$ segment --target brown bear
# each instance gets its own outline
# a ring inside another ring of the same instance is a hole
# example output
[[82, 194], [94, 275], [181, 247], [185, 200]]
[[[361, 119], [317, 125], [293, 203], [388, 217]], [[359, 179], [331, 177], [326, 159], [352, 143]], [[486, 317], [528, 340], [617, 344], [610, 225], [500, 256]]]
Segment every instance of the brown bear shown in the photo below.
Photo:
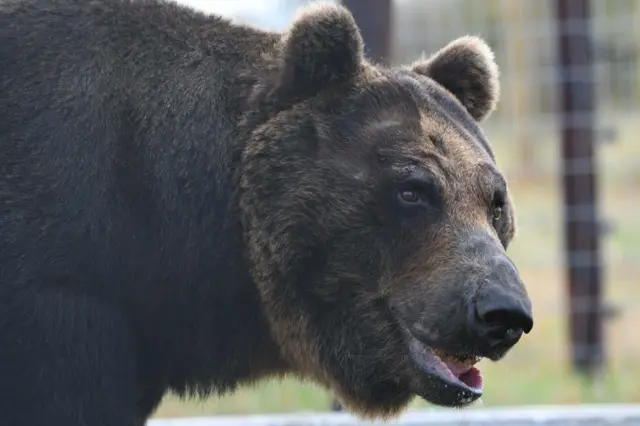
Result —
[[303, 9], [284, 33], [262, 31], [163, 0], [5, 0], [0, 5], [0, 396], [2, 422], [11, 426], [143, 425], [167, 391], [185, 395], [219, 394], [263, 378], [293, 375], [329, 388], [350, 411], [366, 419], [397, 415], [415, 395], [442, 406], [464, 406], [482, 394], [482, 377], [474, 364], [481, 358], [500, 360], [533, 325], [531, 303], [517, 271], [505, 251], [514, 234], [514, 211], [505, 179], [478, 124], [494, 110], [499, 95], [498, 70], [490, 49], [480, 38], [461, 37], [428, 58], [402, 66], [384, 67], [365, 60], [360, 32], [350, 13], [339, 5], [318, 5]]

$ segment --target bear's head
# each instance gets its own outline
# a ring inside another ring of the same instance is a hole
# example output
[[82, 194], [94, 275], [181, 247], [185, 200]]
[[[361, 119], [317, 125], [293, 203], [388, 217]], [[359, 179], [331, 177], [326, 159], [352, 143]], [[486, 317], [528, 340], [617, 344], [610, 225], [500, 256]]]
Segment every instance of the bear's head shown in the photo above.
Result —
[[247, 125], [251, 130], [242, 158], [240, 203], [253, 271], [273, 337], [293, 373], [330, 387], [346, 408], [364, 417], [385, 417], [397, 414], [416, 395], [441, 406], [462, 406], [478, 399], [482, 392], [482, 378], [474, 364], [483, 357], [497, 362], [533, 325], [531, 303], [516, 268], [505, 252], [514, 234], [514, 212], [505, 178], [498, 167], [490, 146], [477, 124], [494, 110], [499, 94], [498, 70], [491, 51], [482, 40], [472, 37], [459, 38], [428, 58], [406, 66], [382, 67], [363, 59], [363, 41], [352, 15], [340, 5], [321, 5], [305, 9], [283, 35], [276, 53], [268, 59], [271, 65], [255, 89]]

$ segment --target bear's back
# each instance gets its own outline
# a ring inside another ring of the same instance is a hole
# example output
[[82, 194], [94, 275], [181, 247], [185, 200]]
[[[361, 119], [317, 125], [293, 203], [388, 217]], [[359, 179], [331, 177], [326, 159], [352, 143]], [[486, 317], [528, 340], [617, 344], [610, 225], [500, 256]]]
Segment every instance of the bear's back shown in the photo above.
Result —
[[235, 249], [236, 230], [222, 230], [229, 203], [236, 126], [243, 109], [243, 98], [251, 82], [239, 78], [258, 61], [261, 51], [272, 47], [276, 36], [244, 27], [173, 4], [146, 0], [134, 1], [28, 0], [4, 2], [0, 7], [0, 243], [1, 283], [29, 282], [46, 275], [59, 284], [73, 282], [99, 290], [118, 283], [197, 280], [206, 274], [202, 265], [219, 266], [216, 258]]

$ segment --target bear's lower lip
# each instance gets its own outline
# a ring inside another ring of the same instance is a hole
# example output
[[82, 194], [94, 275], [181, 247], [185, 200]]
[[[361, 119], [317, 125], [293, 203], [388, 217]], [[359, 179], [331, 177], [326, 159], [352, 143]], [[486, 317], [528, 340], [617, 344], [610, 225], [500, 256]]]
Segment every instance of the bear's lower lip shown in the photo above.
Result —
[[481, 373], [474, 365], [479, 360], [475, 359], [467, 362], [459, 362], [446, 355], [431, 348], [414, 337], [411, 337], [409, 344], [409, 349], [411, 357], [421, 370], [435, 380], [437, 385], [442, 388], [440, 392], [450, 395], [442, 398], [443, 402], [442, 405], [464, 405], [472, 402], [482, 396], [483, 390], [483, 378]]

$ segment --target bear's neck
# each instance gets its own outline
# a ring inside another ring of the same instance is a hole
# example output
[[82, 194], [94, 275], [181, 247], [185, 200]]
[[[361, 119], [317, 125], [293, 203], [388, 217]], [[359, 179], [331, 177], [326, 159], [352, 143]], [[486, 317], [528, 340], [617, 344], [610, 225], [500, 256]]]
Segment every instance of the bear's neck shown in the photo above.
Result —
[[[167, 353], [167, 369], [171, 371], [169, 387], [180, 394], [192, 391], [206, 394], [210, 392], [221, 393], [245, 382], [286, 372], [288, 368], [271, 336], [271, 332], [263, 311], [262, 301], [251, 273], [251, 266], [248, 260], [242, 226], [233, 188], [238, 188], [238, 173], [216, 173], [214, 177], [216, 185], [207, 185], [205, 181], [192, 182], [199, 190], [194, 193], [182, 192], [177, 200], [182, 211], [169, 210], [165, 219], [172, 227], [163, 229], [163, 246], [176, 251], [162, 253], [162, 278], [181, 283], [182, 293], [179, 297], [168, 293], [166, 300], [160, 302], [170, 308], [157, 310], [171, 313], [164, 318], [148, 324], [154, 345], [163, 341], [163, 347], [157, 347], [157, 353]], [[220, 166], [218, 170], [236, 170], [240, 166], [238, 156], [229, 151], [228, 163]], [[170, 343], [156, 333], [175, 336]]]
[[[241, 217], [236, 198], [238, 188], [243, 149], [251, 128], [238, 126], [250, 112], [247, 100], [260, 77], [251, 77], [249, 70], [256, 66], [247, 61], [224, 65], [218, 59], [215, 66], [223, 70], [218, 74], [211, 74], [207, 90], [193, 90], [198, 94], [181, 100], [197, 117], [187, 123], [177, 120], [170, 123], [179, 138], [175, 138], [173, 133], [158, 134], [156, 128], [142, 129], [143, 144], [152, 147], [155, 157], [160, 160], [152, 171], [154, 181], [160, 183], [154, 188], [151, 207], [147, 208], [144, 196], [134, 197], [139, 206], [133, 211], [152, 212], [139, 219], [147, 231], [143, 252], [153, 253], [153, 260], [146, 264], [140, 261], [140, 274], [150, 274], [158, 285], [152, 299], [145, 293], [137, 300], [144, 309], [138, 320], [144, 322], [145, 348], [158, 365], [149, 365], [149, 371], [162, 367], [166, 374], [169, 387], [180, 394], [191, 391], [220, 393], [246, 381], [286, 372], [288, 368], [272, 338], [258, 291], [250, 272]], [[223, 87], [218, 80], [222, 74], [229, 79]], [[169, 291], [180, 285], [180, 295]], [[123, 252], [131, 251], [131, 247], [123, 247]], [[214, 65], [204, 62], [207, 70]], [[149, 309], [159, 315], [148, 315]], [[261, 60], [257, 51], [254, 60]], [[180, 117], [179, 111], [175, 111], [174, 117]]]

